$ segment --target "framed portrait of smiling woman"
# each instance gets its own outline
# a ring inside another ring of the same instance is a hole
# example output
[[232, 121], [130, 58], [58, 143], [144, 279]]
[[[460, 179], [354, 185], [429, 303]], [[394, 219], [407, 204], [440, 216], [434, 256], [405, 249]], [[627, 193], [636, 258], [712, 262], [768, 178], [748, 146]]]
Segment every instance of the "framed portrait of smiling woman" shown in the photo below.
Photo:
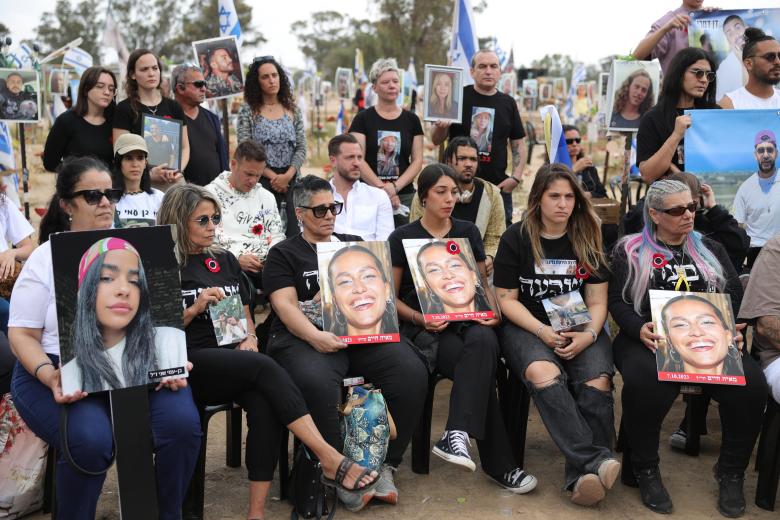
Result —
[[731, 301], [728, 295], [719, 293], [700, 293], [658, 290], [650, 290], [650, 303], [655, 332], [665, 339], [656, 341], [656, 357], [659, 381], [737, 385], [746, 385], [741, 356], [736, 340], [737, 335]]
[[321, 304], [323, 316], [323, 330], [330, 331], [347, 343], [360, 344], [396, 342], [401, 339], [395, 301], [395, 293], [390, 256], [389, 244], [384, 241], [366, 241], [362, 242], [323, 242], [317, 244], [318, 267], [321, 291]]
[[54, 283], [60, 350], [62, 388], [65, 395], [81, 390], [89, 393], [155, 384], [166, 378], [186, 378], [186, 341], [182, 319], [178, 263], [175, 256], [172, 226], [155, 226], [141, 228], [59, 233], [51, 236]]
[[424, 70], [424, 82], [425, 86], [424, 101], [424, 120], [434, 122], [440, 120], [460, 123], [462, 118], [463, 72], [461, 68], [426, 64]]
[[463, 238], [444, 238], [442, 239], [406, 239], [402, 241], [425, 321], [462, 321], [493, 318], [495, 314], [489, 303], [488, 290], [480, 279], [480, 274], [468, 240]]

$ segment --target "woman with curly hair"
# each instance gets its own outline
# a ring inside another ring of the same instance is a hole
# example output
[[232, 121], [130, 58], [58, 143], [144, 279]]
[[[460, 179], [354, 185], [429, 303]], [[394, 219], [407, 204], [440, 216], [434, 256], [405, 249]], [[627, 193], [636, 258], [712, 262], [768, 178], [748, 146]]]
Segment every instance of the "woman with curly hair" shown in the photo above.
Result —
[[263, 145], [267, 154], [267, 165], [262, 175], [261, 185], [273, 193], [280, 211], [284, 201], [287, 214], [287, 226], [286, 233], [288, 237], [298, 233], [293, 205], [288, 196], [306, 158], [306, 144], [303, 117], [295, 103], [288, 77], [277, 61], [271, 55], [254, 59], [246, 76], [244, 96], [245, 100], [238, 112], [237, 139], [239, 143], [251, 139]]
[[638, 128], [640, 119], [652, 106], [654, 102], [654, 95], [652, 79], [647, 71], [643, 69], [639, 69], [630, 74], [622, 84], [615, 96], [614, 108], [609, 127], [632, 129]]

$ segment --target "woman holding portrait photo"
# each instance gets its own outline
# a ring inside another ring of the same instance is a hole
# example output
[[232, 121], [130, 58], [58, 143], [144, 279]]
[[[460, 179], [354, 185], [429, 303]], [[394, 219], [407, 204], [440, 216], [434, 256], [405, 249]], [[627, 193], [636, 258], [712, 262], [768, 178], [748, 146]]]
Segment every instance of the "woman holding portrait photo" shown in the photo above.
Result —
[[[473, 223], [452, 218], [451, 213], [460, 193], [455, 172], [446, 164], [432, 164], [423, 169], [418, 179], [418, 192], [424, 211], [421, 219], [396, 229], [389, 238], [399, 317], [402, 323], [402, 333], [411, 339], [427, 361], [431, 372], [435, 370], [453, 381], [446, 429], [432, 452], [450, 463], [475, 471], [476, 466], [469, 453], [470, 437], [476, 437], [483, 471], [500, 486], [514, 494], [528, 493], [536, 487], [537, 479], [526, 472], [515, 462], [495, 392], [496, 377], [500, 347], [494, 328], [501, 322], [498, 317], [455, 322], [425, 321], [413, 280], [403, 243], [403, 239], [440, 239], [417, 253], [418, 265], [423, 273], [431, 293], [443, 310], [456, 311], [473, 308], [475, 299], [484, 297], [487, 285], [484, 248], [479, 230]], [[472, 271], [459, 251], [453, 254], [447, 248], [447, 240], [453, 238], [468, 239], [476, 260], [478, 272]]]
[[[625, 236], [616, 247], [611, 269], [617, 283], [610, 285], [609, 310], [621, 330], [614, 341], [615, 363], [623, 378], [622, 403], [622, 427], [625, 433], [623, 482], [639, 486], [642, 503], [654, 512], [670, 513], [673, 508], [672, 500], [662, 483], [659, 467], [659, 438], [663, 421], [680, 392], [680, 383], [659, 380], [656, 352], [658, 342], [666, 339], [676, 354], [666, 353], [671, 362], [679, 361], [676, 367], [711, 372], [721, 371], [728, 357], [737, 355], [731, 345], [742, 346], [741, 325], [735, 337], [724, 328], [725, 319], [707, 303], [691, 298], [670, 300], [663, 317], [668, 338], [659, 335], [651, 318], [649, 290], [726, 293], [730, 297], [732, 310], [739, 310], [743, 292], [739, 278], [722, 245], [694, 231], [694, 219], [697, 206], [687, 185], [679, 181], [663, 179], [652, 184], [646, 194], [644, 209], [644, 227], [641, 233]], [[723, 433], [715, 477], [719, 485], [718, 510], [726, 517], [739, 517], [746, 511], [743, 489], [746, 468], [760, 430], [767, 393], [766, 380], [756, 361], [743, 353], [741, 357], [746, 386], [710, 384], [700, 386], [704, 394], [718, 402]], [[692, 330], [696, 340], [679, 331]], [[693, 311], [697, 318], [686, 318]]]
[[[609, 338], [603, 329], [607, 316], [607, 293], [608, 271], [602, 245], [599, 222], [588, 199], [568, 166], [556, 163], [543, 166], [538, 171], [528, 197], [528, 208], [524, 220], [509, 227], [502, 236], [494, 263], [494, 282], [499, 303], [506, 322], [502, 330], [503, 354], [511, 369], [526, 385], [551, 437], [566, 459], [564, 488], [571, 491], [571, 501], [577, 505], [592, 506], [603, 500], [616, 481], [620, 468], [612, 452], [614, 441], [614, 420], [612, 388], [614, 369]], [[551, 324], [544, 305], [562, 295], [578, 291], [592, 319], [580, 330], [557, 332]]]

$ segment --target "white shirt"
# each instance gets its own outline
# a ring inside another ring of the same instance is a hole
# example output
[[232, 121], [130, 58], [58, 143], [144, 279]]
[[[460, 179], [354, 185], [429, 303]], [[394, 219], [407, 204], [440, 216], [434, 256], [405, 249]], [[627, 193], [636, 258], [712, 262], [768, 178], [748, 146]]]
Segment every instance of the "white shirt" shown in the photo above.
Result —
[[54, 288], [54, 281], [50, 240], [35, 249], [25, 263], [12, 292], [10, 306], [9, 327], [19, 327], [37, 329], [43, 329], [41, 341], [44, 352], [59, 356], [60, 351], [59, 346], [58, 324]]
[[[186, 336], [183, 330], [170, 327], [155, 327], [155, 370], [163, 370], [184, 367], [187, 361], [186, 348]], [[91, 389], [81, 388], [81, 371], [77, 358], [73, 358], [62, 366], [61, 376], [63, 393], [71, 394], [78, 390], [92, 392], [112, 390], [104, 380], [103, 385], [100, 389]], [[124, 376], [123, 357], [127, 338], [123, 338], [118, 344], [106, 350], [109, 360], [120, 383], [119, 389], [127, 386]], [[187, 377], [186, 371], [184, 375], [175, 377]], [[150, 383], [160, 379], [149, 380]]]
[[750, 247], [762, 247], [774, 235], [780, 233], [780, 173], [775, 177], [775, 181], [768, 194], [762, 191], [758, 180], [758, 174], [753, 174], [739, 187], [734, 202], [734, 216], [737, 221], [745, 226], [746, 231], [750, 238]]
[[780, 108], [780, 94], [777, 90], [773, 89], [773, 95], [769, 98], [761, 98], [751, 93], [743, 86], [736, 90], [726, 94], [732, 102], [734, 109], [775, 109]]
[[9, 245], [16, 245], [34, 233], [34, 229], [14, 204], [10, 198], [3, 196], [0, 199], [0, 231], [1, 229], [4, 237], [0, 241], [0, 253], [9, 249]]
[[336, 217], [335, 232], [360, 236], [366, 241], [385, 241], [394, 228], [393, 212], [389, 197], [384, 190], [370, 186], [358, 180], [353, 185], [345, 202], [342, 196], [337, 191], [332, 179], [330, 183], [333, 188], [335, 201], [345, 203], [342, 212]]
[[716, 101], [718, 102], [729, 92], [731, 92], [743, 86], [746, 79], [744, 75], [746, 72], [742, 63], [733, 52], [729, 52], [726, 58], [720, 64], [716, 72]]
[[270, 248], [285, 238], [280, 216], [274, 195], [258, 183], [249, 191], [245, 193], [237, 190], [231, 186], [229, 179], [231, 172], [226, 170], [205, 187], [217, 198], [221, 209], [222, 221], [216, 229], [216, 237], [219, 245], [231, 252], [237, 258], [243, 254], [251, 253], [257, 256], [261, 262], [264, 262]]
[[162, 191], [152, 188], [152, 193], [143, 192], [134, 194], [125, 193], [116, 205], [115, 222], [115, 227], [119, 228], [132, 227], [152, 226], [156, 225], [156, 215], [161, 205], [164, 195]]

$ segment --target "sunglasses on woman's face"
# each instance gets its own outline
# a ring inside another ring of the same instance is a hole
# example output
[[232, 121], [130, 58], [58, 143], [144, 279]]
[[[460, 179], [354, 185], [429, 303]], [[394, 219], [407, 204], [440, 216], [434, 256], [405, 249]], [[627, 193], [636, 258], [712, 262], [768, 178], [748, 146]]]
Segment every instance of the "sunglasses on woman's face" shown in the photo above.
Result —
[[203, 215], [193, 220], [201, 227], [207, 227], [209, 220], [216, 226], [220, 225], [221, 219], [221, 214], [215, 214], [210, 217], [206, 215]]
[[314, 207], [304, 206], [299, 206], [302, 208], [311, 210], [315, 218], [324, 218], [328, 210], [335, 216], [341, 213], [343, 207], [343, 203], [337, 202], [333, 204], [328, 206], [322, 205]]
[[565, 139], [566, 144], [569, 145], [576, 143], [579, 144], [581, 143], [581, 138], [577, 137], [579, 138], [569, 138]]
[[695, 75], [697, 79], [703, 79], [706, 75], [706, 81], [710, 82], [714, 81], [716, 77], [716, 72], [700, 69], [690, 69], [689, 72]]
[[102, 191], [95, 189], [91, 189], [87, 190], [83, 190], [77, 191], [72, 194], [72, 199], [82, 195], [84, 199], [89, 205], [96, 205], [101, 202], [103, 197], [106, 197], [111, 204], [115, 204], [122, 198], [122, 190], [118, 189], [109, 189]]
[[690, 211], [694, 215], [698, 206], [698, 202], [694, 201], [685, 206], [679, 206], [671, 208], [658, 210], [671, 216], [678, 217], [683, 215], [686, 211]]

